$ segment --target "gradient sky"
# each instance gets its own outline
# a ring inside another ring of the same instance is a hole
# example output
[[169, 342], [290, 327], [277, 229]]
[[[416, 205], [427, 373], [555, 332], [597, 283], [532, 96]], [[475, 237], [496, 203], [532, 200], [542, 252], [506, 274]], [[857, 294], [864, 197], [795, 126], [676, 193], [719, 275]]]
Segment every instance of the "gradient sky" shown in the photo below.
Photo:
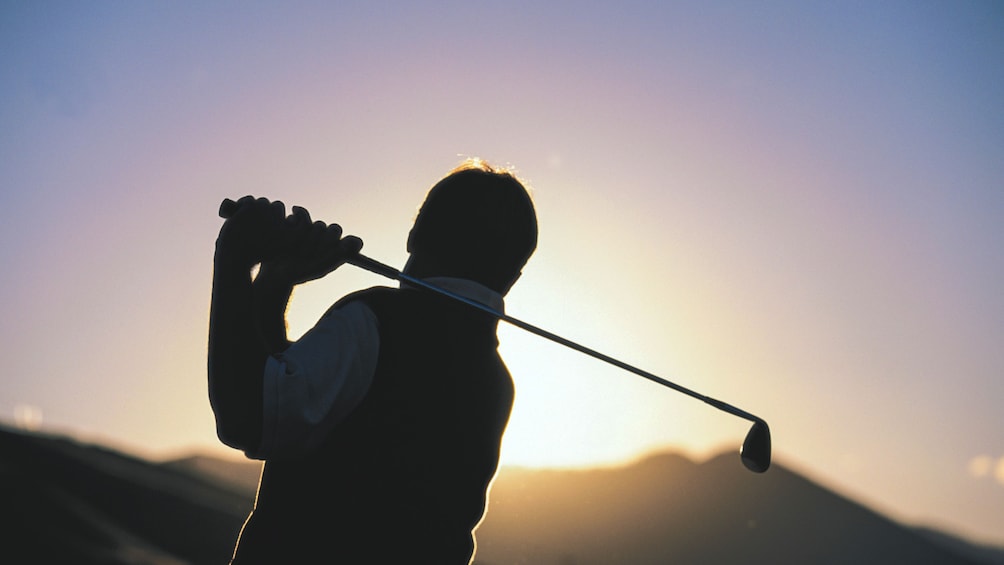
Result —
[[[220, 454], [205, 390], [206, 331], [219, 200], [253, 193], [300, 205], [364, 238], [366, 254], [402, 266], [406, 233], [426, 190], [466, 155], [513, 167], [532, 186], [541, 224], [540, 247], [507, 302], [509, 313], [759, 415], [772, 425], [777, 460], [896, 517], [1004, 544], [1004, 55], [1004, 5], [998, 2], [512, 2], [68, 3], [8, 0], [0, 4], [0, 265], [0, 341], [6, 362], [0, 386], [0, 419], [72, 432], [157, 458], [197, 448]], [[517, 401], [503, 451], [507, 464], [574, 466], [619, 463], [654, 449], [676, 447], [698, 458], [740, 445], [748, 425], [695, 401], [511, 328], [501, 330], [502, 350], [517, 383]], [[290, 332], [298, 336], [342, 293], [383, 281], [348, 267], [298, 291], [289, 312]]]

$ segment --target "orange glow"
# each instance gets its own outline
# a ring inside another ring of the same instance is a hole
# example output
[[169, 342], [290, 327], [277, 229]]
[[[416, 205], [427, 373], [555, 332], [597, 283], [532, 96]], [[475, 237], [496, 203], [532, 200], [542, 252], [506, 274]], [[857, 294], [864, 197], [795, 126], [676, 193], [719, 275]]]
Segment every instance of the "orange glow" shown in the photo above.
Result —
[[[5, 377], [0, 380], [0, 418], [114, 439], [152, 454], [195, 447], [221, 451], [206, 396], [207, 313], [219, 201], [252, 193], [299, 205], [365, 239], [364, 254], [403, 267], [407, 234], [425, 191], [466, 154], [515, 166], [532, 188], [540, 225], [539, 249], [506, 301], [512, 315], [764, 417], [771, 425], [779, 458], [915, 522], [937, 521], [1001, 544], [1004, 530], [1000, 411], [1003, 371], [1004, 192], [1000, 10], [993, 3], [937, 4], [910, 12], [890, 3], [770, 3], [748, 8], [674, 2], [633, 4], [536, 2], [523, 5], [513, 26], [500, 26], [492, 13], [331, 3], [312, 8], [260, 4], [237, 9], [131, 3], [106, 11], [28, 3], [4, 11], [0, 67], [0, 170], [4, 171], [3, 203], [0, 341], [5, 347]], [[509, 464], [578, 466], [623, 461], [668, 445], [699, 456], [740, 445], [748, 425], [683, 396], [523, 332], [502, 328], [500, 349], [516, 380], [517, 399], [502, 453]], [[386, 280], [348, 267], [298, 290], [288, 312], [290, 336], [301, 336], [336, 298]]]

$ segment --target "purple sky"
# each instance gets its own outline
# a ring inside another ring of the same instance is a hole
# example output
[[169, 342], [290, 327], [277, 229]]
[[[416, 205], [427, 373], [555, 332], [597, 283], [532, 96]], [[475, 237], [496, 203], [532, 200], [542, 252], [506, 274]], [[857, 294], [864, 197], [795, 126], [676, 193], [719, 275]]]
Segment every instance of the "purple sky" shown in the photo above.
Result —
[[[205, 391], [205, 343], [216, 207], [221, 199], [251, 193], [296, 203], [364, 238], [368, 255], [399, 265], [404, 262], [404, 238], [425, 190], [466, 155], [514, 166], [533, 188], [541, 224], [540, 248], [507, 303], [510, 313], [765, 417], [772, 424], [778, 460], [900, 518], [947, 527], [982, 540], [1004, 541], [1004, 224], [1004, 7], [994, 2], [692, 3], [337, 3], [75, 3], [7, 1], [0, 8], [0, 163], [3, 209], [0, 337], [7, 364], [0, 386], [0, 418], [74, 432], [159, 458], [191, 448], [218, 450]], [[517, 382], [517, 403], [504, 448], [506, 462], [529, 465], [590, 465], [624, 461], [654, 448], [679, 447], [698, 457], [739, 445], [747, 425], [706, 406], [514, 330], [502, 331], [502, 349]], [[289, 314], [292, 333], [302, 332], [340, 294], [381, 280], [347, 268], [298, 292]]]

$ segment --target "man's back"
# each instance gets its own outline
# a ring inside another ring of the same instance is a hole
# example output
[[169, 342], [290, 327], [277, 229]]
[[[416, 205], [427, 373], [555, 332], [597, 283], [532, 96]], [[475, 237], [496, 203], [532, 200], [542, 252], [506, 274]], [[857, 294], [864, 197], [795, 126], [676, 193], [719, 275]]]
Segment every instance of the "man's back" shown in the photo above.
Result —
[[270, 460], [266, 464], [256, 508], [241, 537], [234, 563], [302, 562], [389, 563], [398, 562], [468, 563], [473, 551], [472, 530], [483, 514], [488, 484], [496, 470], [501, 439], [513, 402], [512, 382], [497, 353], [496, 319], [465, 305], [415, 289], [371, 289], [345, 298], [340, 304], [359, 299], [373, 310], [379, 323], [380, 349], [375, 378], [363, 402], [330, 433], [319, 448], [299, 458]]
[[[474, 549], [472, 531], [485, 509], [486, 491], [498, 463], [499, 449], [514, 397], [511, 380], [497, 353], [496, 318], [465, 305], [419, 290], [369, 290], [349, 298], [354, 303], [325, 318], [295, 343], [287, 339], [284, 313], [294, 286], [321, 278], [359, 254], [361, 239], [343, 235], [339, 225], [313, 221], [306, 210], [296, 206], [288, 217], [283, 202], [245, 196], [231, 205], [216, 244], [208, 351], [209, 394], [221, 441], [253, 457], [267, 459], [255, 511], [243, 530], [235, 558], [237, 563], [468, 563]], [[511, 174], [474, 159], [457, 168], [430, 188], [407, 239], [408, 260], [401, 272], [414, 279], [454, 281], [500, 305], [537, 245], [537, 220], [528, 190]]]

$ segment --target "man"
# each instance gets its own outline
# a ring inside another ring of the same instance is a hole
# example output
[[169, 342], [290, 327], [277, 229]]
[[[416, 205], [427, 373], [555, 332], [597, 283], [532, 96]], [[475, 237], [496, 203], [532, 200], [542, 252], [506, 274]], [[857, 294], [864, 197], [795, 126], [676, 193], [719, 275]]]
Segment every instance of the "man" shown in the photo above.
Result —
[[[472, 531], [484, 513], [487, 488], [497, 468], [500, 444], [514, 398], [511, 379], [497, 352], [497, 319], [479, 310], [420, 289], [376, 287], [347, 296], [335, 304], [310, 331], [294, 344], [286, 340], [284, 311], [293, 286], [326, 275], [359, 251], [361, 240], [342, 236], [339, 226], [313, 222], [301, 207], [286, 218], [283, 204], [245, 196], [222, 228], [217, 241], [209, 338], [209, 390], [221, 441], [265, 462], [255, 508], [244, 527], [232, 563], [469, 563], [475, 550]], [[408, 236], [405, 272], [501, 310], [503, 299], [536, 246], [537, 228], [534, 207], [526, 190], [514, 176], [474, 160], [458, 168], [431, 189]], [[249, 273], [260, 264], [256, 278]]]

